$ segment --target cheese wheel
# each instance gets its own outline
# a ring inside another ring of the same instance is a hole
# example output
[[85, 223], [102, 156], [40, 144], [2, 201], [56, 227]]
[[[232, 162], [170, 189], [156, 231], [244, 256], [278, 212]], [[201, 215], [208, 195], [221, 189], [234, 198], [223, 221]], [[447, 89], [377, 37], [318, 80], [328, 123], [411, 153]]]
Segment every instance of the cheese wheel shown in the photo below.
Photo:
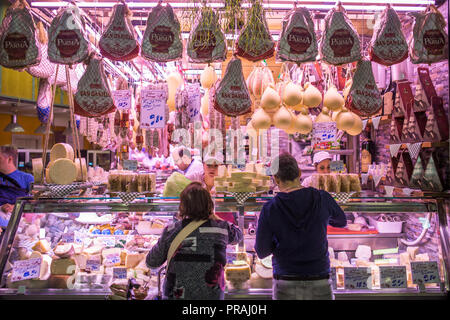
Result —
[[43, 163], [42, 158], [34, 158], [36, 159], [32, 159], [32, 167], [34, 179], [35, 184], [36, 183], [42, 183], [43, 181], [42, 173], [43, 167]]
[[76, 181], [87, 181], [87, 170], [86, 159], [84, 158], [76, 158], [75, 161], [75, 165], [77, 170], [77, 174]]
[[63, 143], [56, 143], [52, 148], [50, 152], [50, 161], [54, 161], [61, 158], [68, 159], [72, 161], [74, 160], [74, 152], [73, 148], [69, 144]]
[[73, 183], [76, 179], [77, 175], [77, 171], [75, 163], [71, 160], [62, 158], [55, 160], [53, 164], [49, 165], [49, 176], [52, 182], [58, 184], [69, 184]]

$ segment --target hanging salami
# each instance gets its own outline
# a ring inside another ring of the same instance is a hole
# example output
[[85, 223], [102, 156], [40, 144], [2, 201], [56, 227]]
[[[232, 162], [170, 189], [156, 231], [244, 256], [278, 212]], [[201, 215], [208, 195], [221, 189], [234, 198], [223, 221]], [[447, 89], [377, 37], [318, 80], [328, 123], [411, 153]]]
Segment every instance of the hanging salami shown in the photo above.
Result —
[[139, 52], [139, 44], [136, 38], [135, 32], [130, 20], [132, 13], [125, 3], [118, 4], [113, 7], [113, 12], [105, 31], [102, 35], [99, 41], [100, 52], [103, 56], [116, 61], [124, 61], [131, 60], [138, 56]]
[[408, 56], [408, 46], [401, 28], [401, 23], [397, 14], [394, 9], [389, 6], [382, 12], [381, 17], [374, 29], [374, 32], [369, 47], [369, 52], [370, 60], [386, 66], [388, 66], [399, 63], [406, 59]]
[[5, 16], [3, 19], [0, 31], [0, 64], [6, 68], [21, 69], [39, 64], [41, 59], [40, 45], [37, 39], [36, 27], [32, 16], [29, 11], [29, 5], [23, 0], [17, 0], [12, 6], [8, 8]]
[[147, 26], [143, 37], [142, 46], [142, 56], [152, 61], [159, 62], [167, 62], [183, 58], [182, 57], [183, 49], [183, 45], [181, 37], [181, 28], [177, 17], [173, 11], [172, 7], [168, 4], [164, 7], [159, 3], [150, 13], [147, 22]]
[[296, 63], [314, 62], [318, 54], [318, 46], [312, 18], [308, 9], [302, 7], [300, 8], [295, 7], [287, 16], [283, 21], [283, 28], [278, 45], [276, 59], [282, 61], [290, 61]]
[[247, 23], [240, 33], [237, 42], [237, 55], [254, 62], [269, 58], [274, 55], [275, 45], [269, 30], [265, 16], [265, 13], [261, 3], [255, 0], [248, 12]]
[[448, 36], [445, 31], [446, 22], [444, 18], [434, 5], [430, 5], [424, 12], [416, 12], [410, 13], [415, 19], [412, 36], [409, 43], [409, 50], [411, 62], [415, 64], [426, 63], [430, 64], [448, 59]]
[[53, 19], [49, 29], [49, 34], [48, 57], [51, 62], [70, 65], [79, 63], [85, 60], [89, 54], [89, 43], [86, 37], [83, 17], [81, 15], [77, 7], [73, 5], [70, 5], [66, 8], [60, 10], [56, 17]]
[[250, 112], [252, 103], [248, 89], [242, 71], [242, 64], [240, 59], [236, 58], [232, 58], [228, 64], [223, 78], [221, 81], [216, 83], [215, 87], [214, 108], [216, 109], [225, 115], [230, 116], [239, 116]]
[[187, 50], [187, 54], [192, 62], [197, 63], [203, 63], [220, 62], [225, 61], [227, 50], [225, 38], [220, 26], [218, 17], [212, 9], [207, 7], [202, 9], [202, 11], [192, 30], [189, 35]]
[[327, 63], [333, 65], [340, 65], [350, 63], [361, 59], [360, 44], [359, 38], [357, 33], [349, 18], [347, 17], [346, 12], [342, 5], [340, 4], [330, 10], [325, 18], [325, 29], [320, 42], [319, 48], [321, 59]]
[[346, 107], [360, 116], [370, 116], [376, 114], [382, 107], [383, 102], [372, 72], [372, 65], [371, 61], [365, 60], [360, 60], [357, 65], [357, 66], [346, 102]]
[[114, 111], [115, 107], [110, 88], [105, 75], [102, 59], [92, 56], [89, 60], [85, 73], [81, 78], [78, 84], [78, 90], [74, 97], [74, 101], [75, 113], [82, 116], [91, 117], [97, 117]]

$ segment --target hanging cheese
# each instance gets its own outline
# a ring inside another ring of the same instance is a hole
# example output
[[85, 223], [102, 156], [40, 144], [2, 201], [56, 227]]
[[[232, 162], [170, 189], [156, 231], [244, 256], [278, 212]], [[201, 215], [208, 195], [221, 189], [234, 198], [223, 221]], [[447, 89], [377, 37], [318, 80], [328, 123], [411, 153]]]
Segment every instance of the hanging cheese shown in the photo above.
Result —
[[42, 158], [34, 158], [36, 159], [32, 159], [32, 167], [34, 179], [34, 182], [35, 184], [44, 182], [43, 181], [42, 173], [43, 167], [43, 163]]
[[348, 111], [348, 109], [344, 107], [343, 109], [336, 118], [336, 124], [338, 129], [341, 130], [347, 130], [352, 128], [355, 122], [355, 120], [351, 112]]
[[209, 66], [206, 66], [201, 75], [200, 80], [201, 86], [205, 89], [210, 89], [211, 87], [215, 82], [217, 78], [215, 71], [213, 66], [207, 65]]
[[325, 122], [332, 122], [332, 120], [330, 116], [329, 115], [329, 109], [327, 107], [323, 107], [322, 110], [322, 112], [316, 117], [315, 121], [316, 123]]
[[71, 184], [76, 180], [77, 176], [77, 169], [75, 164], [72, 160], [66, 159], [61, 158], [54, 161], [54, 163], [49, 165], [49, 176], [52, 182], [56, 184]]
[[75, 159], [75, 164], [77, 172], [76, 182], [77, 181], [87, 181], [87, 169], [86, 160], [85, 158], [81, 158], [81, 162], [79, 157]]
[[261, 98], [261, 106], [264, 110], [269, 112], [273, 112], [279, 108], [281, 102], [281, 98], [272, 86], [268, 86], [265, 90]]
[[310, 108], [314, 108], [318, 106], [319, 106], [322, 101], [322, 95], [320, 91], [314, 86], [308, 82], [308, 83], [305, 84], [305, 90], [303, 94], [303, 105], [304, 105]]
[[50, 161], [54, 161], [61, 158], [68, 159], [72, 161], [74, 160], [74, 152], [73, 147], [66, 143], [56, 143], [52, 148], [50, 152]]
[[338, 110], [344, 105], [345, 101], [344, 99], [339, 93], [334, 85], [332, 85], [327, 91], [324, 96], [323, 103], [323, 105], [330, 109], [331, 111], [335, 111]]
[[274, 126], [280, 129], [287, 129], [291, 126], [292, 118], [291, 113], [287, 110], [285, 106], [281, 106], [279, 110], [274, 114], [273, 119]]
[[363, 128], [363, 124], [361, 118], [357, 115], [355, 113], [351, 113], [354, 119], [354, 123], [352, 127], [350, 129], [346, 130], [347, 133], [353, 136], [359, 135], [361, 133]]
[[255, 112], [252, 117], [252, 125], [254, 128], [258, 130], [263, 129], [268, 129], [271, 125], [271, 119], [269, 115], [262, 108], [258, 108]]
[[170, 74], [169, 74], [167, 78], [168, 90], [168, 95], [167, 104], [169, 108], [170, 112], [175, 110], [175, 97], [177, 89], [183, 84], [183, 80], [181, 76], [178, 72], [174, 72]]
[[308, 114], [308, 110], [307, 108], [303, 108], [303, 109], [299, 115], [297, 116], [299, 124], [298, 131], [299, 133], [303, 134], [307, 134], [311, 132], [313, 128], [313, 123], [311, 118]]
[[291, 106], [295, 106], [301, 103], [302, 99], [302, 93], [300, 90], [299, 86], [295, 85], [293, 82], [289, 82], [284, 88], [282, 98], [283, 96], [283, 101], [286, 105]]

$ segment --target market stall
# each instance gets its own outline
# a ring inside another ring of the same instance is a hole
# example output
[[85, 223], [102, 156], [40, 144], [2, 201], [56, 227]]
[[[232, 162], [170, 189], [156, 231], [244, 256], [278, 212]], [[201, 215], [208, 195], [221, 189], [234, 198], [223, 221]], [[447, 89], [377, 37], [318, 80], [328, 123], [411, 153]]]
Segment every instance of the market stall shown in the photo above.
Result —
[[[259, 259], [253, 248], [261, 205], [279, 191], [272, 177], [273, 159], [282, 152], [291, 153], [298, 162], [303, 183], [331, 193], [346, 214], [347, 228], [328, 227], [328, 242], [335, 299], [444, 298], [449, 290], [450, 246], [448, 223], [449, 154], [448, 79], [448, 1], [419, 1], [413, 5], [405, 1], [390, 1], [387, 5], [372, 1], [359, 5], [345, 1], [334, 3], [323, 1], [273, 1], [135, 2], [65, 2], [17, 0], [4, 10], [0, 43], [1, 75], [32, 76], [32, 97], [25, 97], [0, 85], [0, 112], [15, 102], [14, 113], [30, 105], [42, 128], [38, 147], [19, 149], [18, 169], [30, 161], [34, 178], [32, 195], [17, 201], [0, 244], [0, 297], [6, 299], [40, 298], [67, 299], [149, 298], [156, 295], [165, 270], [148, 269], [144, 256], [157, 241], [164, 227], [176, 220], [179, 193], [192, 181], [201, 181], [214, 197], [215, 211], [224, 214], [244, 231], [244, 241], [227, 249], [226, 299], [271, 299], [272, 269], [271, 258]], [[56, 121], [67, 123], [63, 132], [56, 133]], [[326, 159], [329, 168], [323, 173], [317, 164]], [[20, 134], [11, 131], [11, 142], [18, 141]]]

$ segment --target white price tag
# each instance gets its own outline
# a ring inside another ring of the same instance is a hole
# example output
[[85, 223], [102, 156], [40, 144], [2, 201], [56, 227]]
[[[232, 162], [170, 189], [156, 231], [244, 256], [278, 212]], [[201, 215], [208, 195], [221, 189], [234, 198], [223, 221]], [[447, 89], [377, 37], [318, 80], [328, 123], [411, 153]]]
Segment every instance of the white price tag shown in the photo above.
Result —
[[365, 267], [359, 267], [355, 268], [349, 267], [345, 267], [344, 270], [344, 277], [345, 289], [368, 289], [369, 277], [371, 277], [371, 272], [369, 268]]
[[313, 125], [312, 138], [312, 145], [315, 146], [318, 144], [322, 143], [333, 142], [336, 140], [337, 132], [336, 122], [322, 122], [316, 123], [316, 121]]
[[439, 274], [438, 265], [436, 261], [427, 261], [425, 262], [411, 262], [412, 279], [413, 283], [417, 284], [436, 283], [440, 283], [440, 278]]
[[86, 235], [85, 234], [78, 231], [74, 231], [74, 243], [79, 244], [83, 244], [84, 239], [86, 239]]
[[85, 270], [88, 271], [99, 271], [100, 269], [100, 261], [96, 259], [90, 259], [86, 261], [86, 266]]
[[13, 267], [12, 275], [11, 280], [13, 282], [30, 279], [34, 279], [39, 277], [42, 258], [32, 258], [34, 259], [21, 260], [15, 261]]
[[201, 98], [199, 89], [198, 85], [193, 85], [188, 87], [188, 111], [190, 122], [195, 122], [196, 120], [200, 120], [200, 114]]
[[66, 233], [62, 235], [62, 240], [66, 242], [67, 243], [74, 243], [75, 239], [74, 234], [73, 232], [69, 233]]
[[104, 259], [104, 265], [108, 267], [109, 266], [113, 266], [117, 264], [120, 264], [121, 261], [120, 256], [119, 254], [108, 254]]
[[146, 129], [160, 128], [164, 128], [165, 124], [168, 119], [166, 119], [166, 107], [167, 109], [165, 91], [159, 90], [141, 90], [141, 111], [140, 124], [141, 128]]
[[131, 92], [128, 90], [117, 90], [112, 92], [114, 103], [118, 110], [129, 110], [131, 107]]
[[46, 234], [46, 232], [44, 228], [40, 228], [39, 239], [44, 239]]
[[127, 279], [127, 268], [121, 267], [116, 267], [118, 268], [113, 268], [113, 279]]
[[407, 288], [407, 281], [406, 266], [380, 266], [380, 288]]
[[114, 236], [106, 236], [104, 237], [98, 237], [98, 240], [102, 242], [107, 248], [115, 247], [115, 243], [116, 244]]

